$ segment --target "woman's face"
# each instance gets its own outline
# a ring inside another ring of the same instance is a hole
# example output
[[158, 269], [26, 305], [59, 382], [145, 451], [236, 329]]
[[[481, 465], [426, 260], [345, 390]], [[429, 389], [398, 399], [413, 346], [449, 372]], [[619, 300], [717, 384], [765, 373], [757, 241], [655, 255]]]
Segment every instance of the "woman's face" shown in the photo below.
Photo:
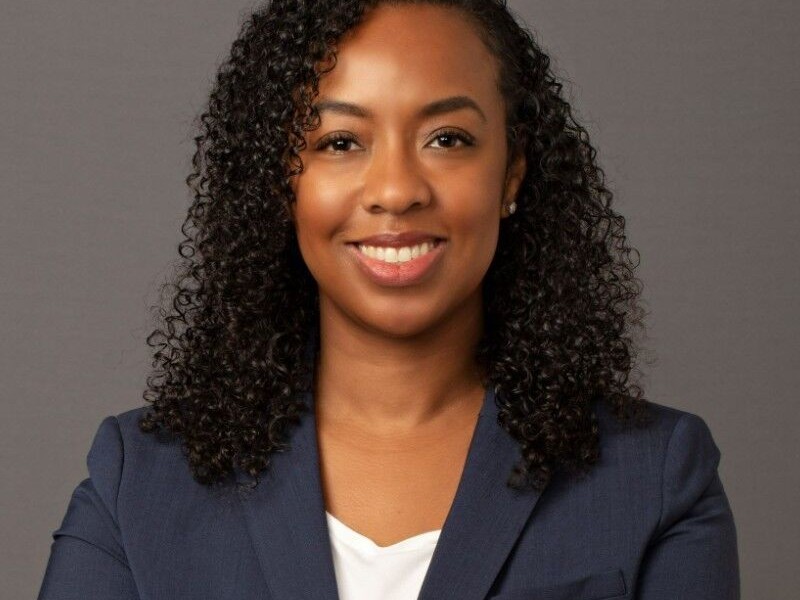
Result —
[[[301, 255], [319, 286], [322, 315], [331, 309], [363, 326], [394, 336], [410, 336], [431, 329], [469, 307], [480, 308], [481, 282], [495, 253], [500, 219], [507, 216], [503, 206], [513, 201], [526, 166], [521, 155], [506, 173], [507, 158], [504, 102], [498, 88], [498, 66], [468, 21], [454, 9], [422, 5], [383, 6], [374, 10], [361, 25], [340, 41], [336, 66], [321, 78], [317, 102], [322, 126], [306, 134], [307, 147], [300, 153], [305, 170], [291, 180], [296, 199], [292, 209]], [[443, 240], [426, 255], [416, 240], [376, 241], [371, 256], [363, 256], [356, 243], [374, 235], [412, 232]]]

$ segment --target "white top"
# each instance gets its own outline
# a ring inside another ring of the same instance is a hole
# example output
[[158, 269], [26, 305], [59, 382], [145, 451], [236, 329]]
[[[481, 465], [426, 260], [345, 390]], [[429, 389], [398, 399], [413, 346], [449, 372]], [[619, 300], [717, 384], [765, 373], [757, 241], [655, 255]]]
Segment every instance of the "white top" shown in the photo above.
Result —
[[326, 515], [331, 542], [339, 600], [416, 600], [441, 531], [437, 530], [422, 533], [388, 546], [379, 546], [369, 538], [355, 531], [326, 511]]

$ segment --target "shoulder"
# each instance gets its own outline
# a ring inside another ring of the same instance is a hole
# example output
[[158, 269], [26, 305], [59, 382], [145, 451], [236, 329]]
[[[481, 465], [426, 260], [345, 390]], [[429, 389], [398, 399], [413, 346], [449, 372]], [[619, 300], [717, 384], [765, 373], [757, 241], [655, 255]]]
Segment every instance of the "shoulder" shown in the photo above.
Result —
[[648, 401], [652, 420], [645, 427], [622, 426], [608, 408], [599, 405], [595, 410], [600, 428], [600, 460], [591, 476], [597, 484], [616, 497], [620, 494], [656, 499], [660, 508], [658, 520], [662, 527], [687, 510], [706, 494], [711, 493], [720, 485], [718, 471], [721, 453], [704, 418], [695, 413]]
[[648, 401], [648, 407], [651, 418], [650, 423], [643, 427], [623, 426], [603, 403], [595, 406], [595, 413], [598, 419], [601, 450], [616, 456], [639, 454], [651, 459], [660, 459], [663, 467], [690, 459], [693, 463], [716, 468], [720, 457], [720, 453], [709, 427], [704, 418], [698, 414], [666, 405]]
[[197, 483], [193, 481], [188, 462], [182, 450], [182, 440], [177, 436], [160, 433], [147, 433], [140, 430], [138, 422], [149, 411], [149, 406], [142, 406], [102, 418], [98, 426], [87, 457], [87, 465], [92, 483], [107, 504], [115, 505], [125, 497], [128, 492], [135, 494], [154, 492], [158, 488], [194, 487]]
[[98, 467], [104, 467], [103, 462], [111, 462], [115, 459], [126, 458], [136, 458], [141, 459], [146, 456], [171, 455], [180, 447], [180, 439], [176, 436], [160, 433], [144, 433], [139, 427], [139, 421], [150, 409], [146, 406], [142, 406], [113, 415], [106, 416], [99, 424], [93, 440], [89, 455], [89, 461], [94, 463]]

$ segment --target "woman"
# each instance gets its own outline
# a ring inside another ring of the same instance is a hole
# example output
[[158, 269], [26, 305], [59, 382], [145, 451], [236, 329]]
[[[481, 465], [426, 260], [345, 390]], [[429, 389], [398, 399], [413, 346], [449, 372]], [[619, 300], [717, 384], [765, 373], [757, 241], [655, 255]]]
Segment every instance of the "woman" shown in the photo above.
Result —
[[218, 76], [203, 122], [190, 183], [195, 192], [180, 252], [187, 259], [166, 324], [148, 340], [157, 354], [145, 399], [152, 404], [103, 420], [88, 456], [89, 477], [77, 487], [55, 540], [39, 598], [441, 599], [738, 599], [739, 581], [735, 525], [717, 470], [720, 454], [704, 421], [694, 414], [647, 402], [629, 377], [633, 369], [632, 327], [641, 324], [635, 264], [585, 130], [575, 122], [546, 56], [500, 1], [399, 2], [286, 0], [262, 7], [248, 20]]

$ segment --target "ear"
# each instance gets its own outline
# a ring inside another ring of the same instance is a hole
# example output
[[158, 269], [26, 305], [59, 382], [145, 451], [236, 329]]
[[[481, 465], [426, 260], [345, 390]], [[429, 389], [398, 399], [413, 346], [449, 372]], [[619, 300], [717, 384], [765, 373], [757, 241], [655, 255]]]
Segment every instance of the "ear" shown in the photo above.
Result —
[[501, 208], [503, 218], [509, 216], [506, 207], [513, 202], [516, 197], [526, 172], [527, 163], [524, 151], [519, 147], [515, 152], [514, 156], [507, 167], [504, 186], [503, 202]]

